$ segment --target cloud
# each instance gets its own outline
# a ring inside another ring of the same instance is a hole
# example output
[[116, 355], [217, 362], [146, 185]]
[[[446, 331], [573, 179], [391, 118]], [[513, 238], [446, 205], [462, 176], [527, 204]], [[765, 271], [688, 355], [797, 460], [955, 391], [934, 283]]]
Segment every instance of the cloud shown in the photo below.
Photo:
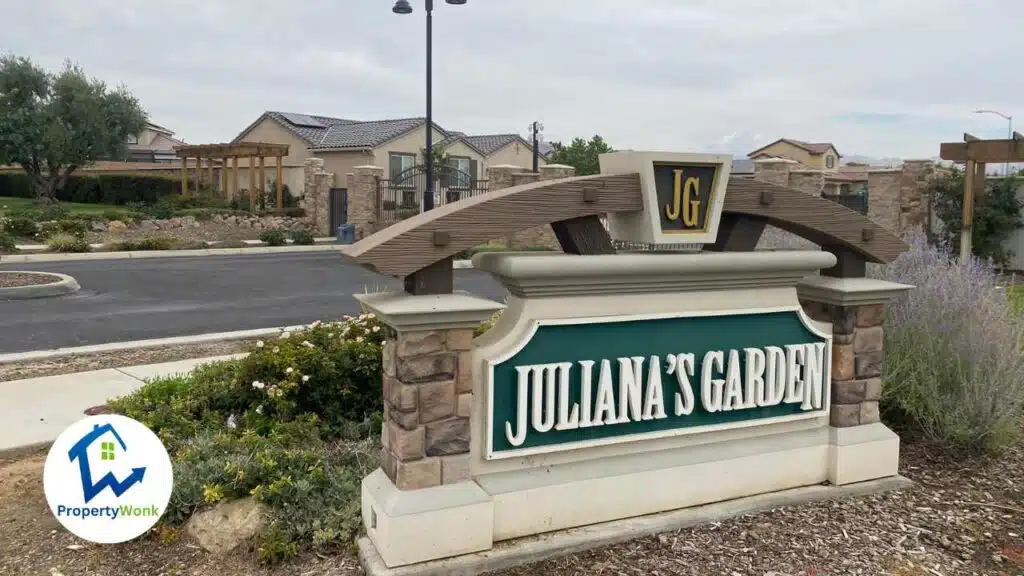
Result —
[[[463, 7], [436, 2], [434, 40], [434, 112], [441, 125], [471, 132], [523, 132], [532, 120], [542, 120], [548, 142], [600, 134], [618, 148], [726, 151], [740, 156], [778, 137], [833, 141], [844, 153], [912, 157], [935, 156], [940, 142], [959, 139], [964, 130], [995, 138], [1006, 132], [1002, 118], [969, 115], [983, 106], [1011, 113], [1024, 88], [1024, 79], [1012, 72], [1024, 41], [1015, 28], [1024, 18], [1024, 4], [1010, 0], [971, 2], [967, 0], [864, 0], [828, 3], [811, 0], [633, 0], [470, 0]], [[90, 74], [130, 88], [140, 97], [155, 122], [172, 128], [191, 143], [230, 140], [264, 110], [274, 109], [366, 119], [424, 114], [424, 19], [419, 0], [413, 16], [395, 16], [385, 0], [247, 0], [181, 0], [157, 3], [146, 0], [9, 0], [4, 7], [5, 20], [20, 23], [5, 30], [0, 49], [31, 57], [52, 69], [71, 57]]]

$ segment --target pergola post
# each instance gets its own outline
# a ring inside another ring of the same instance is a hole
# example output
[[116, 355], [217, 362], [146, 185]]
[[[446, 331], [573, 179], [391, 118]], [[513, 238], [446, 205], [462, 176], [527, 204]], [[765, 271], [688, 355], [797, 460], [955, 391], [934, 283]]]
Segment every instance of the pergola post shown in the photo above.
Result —
[[188, 158], [182, 158], [181, 179], [181, 195], [187, 197], [188, 195]]
[[228, 159], [226, 156], [221, 158], [221, 164], [219, 182], [220, 182], [221, 190], [220, 190], [223, 196], [227, 197], [229, 193], [228, 182]]
[[259, 194], [261, 204], [265, 206], [265, 158], [262, 152], [259, 156]]
[[232, 175], [231, 196], [231, 200], [237, 199], [238, 195], [238, 157], [234, 156], [232, 159]]
[[283, 165], [282, 167], [283, 158], [280, 154], [276, 156], [276, 201], [278, 209], [283, 209]]
[[216, 191], [217, 181], [215, 177], [215, 159], [212, 155], [209, 159], [208, 168], [209, 174], [209, 178], [208, 178], [210, 186]]
[[197, 195], [201, 193], [202, 177], [202, 156], [196, 156], [197, 163], [195, 175], [195, 191]]
[[255, 167], [256, 159], [254, 155], [249, 155], [249, 196], [250, 208], [255, 208], [257, 205], [257, 192], [255, 174]]

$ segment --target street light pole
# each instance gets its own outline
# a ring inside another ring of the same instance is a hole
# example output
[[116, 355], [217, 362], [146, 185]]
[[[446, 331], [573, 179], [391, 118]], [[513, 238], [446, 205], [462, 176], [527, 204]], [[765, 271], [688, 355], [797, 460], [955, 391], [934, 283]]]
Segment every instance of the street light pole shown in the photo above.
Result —
[[[425, 169], [427, 183], [422, 202], [423, 211], [434, 209], [434, 183], [432, 103], [432, 14], [435, 0], [425, 0], [426, 22], [426, 130]], [[396, 0], [393, 9], [394, 13], [403, 15], [410, 14], [413, 10], [408, 0]], [[468, 0], [445, 0], [449, 5], [463, 5]]]
[[[1008, 134], [1007, 139], [1013, 141], [1013, 131], [1012, 116], [1003, 113], [998, 111], [984, 109], [973, 111], [978, 114], [991, 114], [999, 116], [1007, 120], [1008, 122]], [[1009, 176], [1009, 162], [1004, 162], [1004, 176]]]

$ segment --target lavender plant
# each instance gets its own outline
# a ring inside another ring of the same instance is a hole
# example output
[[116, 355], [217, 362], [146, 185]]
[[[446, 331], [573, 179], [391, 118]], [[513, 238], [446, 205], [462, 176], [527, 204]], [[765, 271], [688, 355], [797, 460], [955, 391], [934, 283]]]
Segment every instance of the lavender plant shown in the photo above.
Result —
[[884, 279], [917, 287], [888, 306], [886, 325], [887, 376], [882, 401], [887, 417], [902, 419], [926, 440], [948, 448], [997, 451], [1014, 441], [1020, 432], [1024, 406], [1024, 322], [1008, 303], [1006, 291], [997, 287], [995, 271], [991, 264], [973, 257], [965, 263], [954, 258], [947, 246], [929, 246], [923, 233], [908, 236], [910, 250], [878, 273]]

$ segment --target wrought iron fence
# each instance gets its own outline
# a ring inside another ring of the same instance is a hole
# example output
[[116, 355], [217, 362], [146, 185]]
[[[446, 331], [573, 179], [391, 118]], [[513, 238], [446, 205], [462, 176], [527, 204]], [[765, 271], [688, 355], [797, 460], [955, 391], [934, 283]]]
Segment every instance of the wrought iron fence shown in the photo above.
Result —
[[[617, 251], [628, 252], [701, 252], [701, 245], [695, 244], [654, 244], [642, 243], [618, 240], [613, 239], [612, 243]], [[607, 231], [609, 227], [606, 215], [599, 218]]]
[[[383, 179], [378, 182], [377, 218], [379, 223], [392, 224], [420, 213], [427, 182], [425, 166], [416, 166], [392, 175], [391, 179]], [[483, 194], [488, 191], [488, 181], [475, 178], [472, 174], [461, 170], [453, 166], [442, 165], [434, 167], [434, 206], [440, 206]]]
[[859, 194], [840, 195], [830, 194], [822, 194], [823, 197], [830, 200], [838, 203], [852, 210], [860, 213], [864, 215], [868, 215], [868, 197], [867, 193], [861, 193]]

